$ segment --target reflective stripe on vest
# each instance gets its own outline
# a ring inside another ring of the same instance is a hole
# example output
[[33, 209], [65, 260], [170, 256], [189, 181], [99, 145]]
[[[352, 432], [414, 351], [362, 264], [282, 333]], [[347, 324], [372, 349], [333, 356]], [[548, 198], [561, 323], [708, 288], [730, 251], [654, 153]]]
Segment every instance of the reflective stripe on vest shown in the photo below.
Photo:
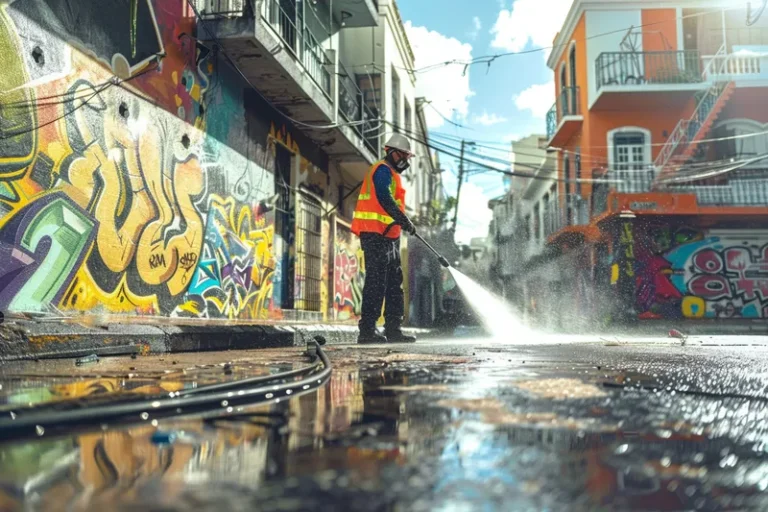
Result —
[[391, 195], [400, 210], [404, 212], [405, 191], [402, 187], [401, 177], [397, 174], [382, 160], [372, 165], [363, 182], [354, 214], [351, 228], [352, 232], [358, 235], [363, 232], [370, 232], [382, 234], [390, 238], [399, 238], [401, 231], [400, 226], [389, 226], [394, 223], [394, 219], [386, 212], [378, 201], [373, 182], [373, 175], [382, 164], [389, 169], [392, 176], [392, 182], [390, 186]]

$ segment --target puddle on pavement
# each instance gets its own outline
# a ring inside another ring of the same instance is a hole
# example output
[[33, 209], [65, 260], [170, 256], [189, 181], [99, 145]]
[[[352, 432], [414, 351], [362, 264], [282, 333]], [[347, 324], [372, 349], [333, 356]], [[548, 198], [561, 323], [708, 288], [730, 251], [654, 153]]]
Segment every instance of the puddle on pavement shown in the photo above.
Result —
[[[708, 402], [700, 397], [682, 401], [674, 422], [661, 396], [640, 390], [598, 387], [605, 370], [554, 377], [537, 381], [518, 368], [519, 372], [486, 372], [487, 366], [469, 358], [414, 358], [383, 352], [364, 360], [338, 352], [332, 355], [340, 363], [327, 385], [316, 392], [274, 405], [247, 409], [237, 417], [161, 420], [157, 426], [112, 427], [71, 437], [41, 439], [30, 443], [0, 444], [0, 510], [248, 510], [543, 510], [662, 510], [767, 509], [768, 447], [735, 432], [718, 437], [700, 423]], [[146, 379], [146, 386], [187, 385], [208, 371], [223, 371], [217, 364], [185, 379]], [[286, 370], [284, 365], [273, 368], [240, 361], [234, 365], [254, 371]], [[49, 398], [8, 393], [3, 396], [33, 402]], [[729, 406], [736, 411], [746, 405], [732, 402]], [[48, 389], [51, 394], [55, 384], [32, 389]], [[642, 376], [625, 374], [622, 381]]]

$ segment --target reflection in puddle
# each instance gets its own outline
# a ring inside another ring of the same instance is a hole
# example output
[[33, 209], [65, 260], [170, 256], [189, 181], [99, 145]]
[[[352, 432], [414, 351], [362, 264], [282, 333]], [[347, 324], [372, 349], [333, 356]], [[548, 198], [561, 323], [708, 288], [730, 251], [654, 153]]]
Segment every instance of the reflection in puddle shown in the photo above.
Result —
[[[389, 368], [361, 372], [349, 369], [335, 371], [328, 385], [308, 395], [269, 406], [247, 409], [236, 417], [163, 421], [159, 424], [92, 432], [74, 437], [0, 446], [0, 510], [122, 510], [216, 510], [415, 510], [470, 509], [498, 510], [549, 509], [590, 510], [644, 509], [661, 510], [736, 508], [764, 510], [768, 468], [763, 451], [741, 446], [726, 438], [711, 439], [697, 432], [693, 425], [659, 423], [656, 429], [628, 429], [635, 405], [626, 403], [627, 417], [619, 418], [607, 410], [614, 390], [598, 391], [581, 381], [558, 379], [549, 389], [525, 380], [517, 387], [503, 374], [494, 382], [508, 386], [508, 392], [492, 394], [494, 379], [481, 371], [451, 382], [444, 367], [413, 365], [405, 369]], [[110, 393], [127, 382], [101, 378], [76, 383], [79, 387], [65, 392], [52, 382], [45, 388], [58, 397], [101, 389]], [[26, 395], [20, 389], [8, 395], [23, 403], [56, 398]], [[190, 381], [155, 381], [138, 386], [187, 386]], [[571, 393], [561, 393], [565, 383], [570, 383]]]

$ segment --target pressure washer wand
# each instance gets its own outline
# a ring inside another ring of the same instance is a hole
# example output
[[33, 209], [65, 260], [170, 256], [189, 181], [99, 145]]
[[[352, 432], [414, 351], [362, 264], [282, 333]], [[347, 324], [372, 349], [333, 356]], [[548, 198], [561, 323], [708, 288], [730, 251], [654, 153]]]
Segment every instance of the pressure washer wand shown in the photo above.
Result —
[[[430, 251], [434, 253], [441, 265], [446, 268], [450, 267], [448, 260], [434, 249], [420, 234], [414, 232], [414, 236], [420, 240]], [[385, 237], [388, 231], [397, 224], [394, 222], [387, 226], [383, 234]]]
[[420, 234], [416, 233], [413, 235], [420, 240], [425, 246], [433, 252], [442, 266], [446, 268], [451, 267], [447, 259], [436, 251]]

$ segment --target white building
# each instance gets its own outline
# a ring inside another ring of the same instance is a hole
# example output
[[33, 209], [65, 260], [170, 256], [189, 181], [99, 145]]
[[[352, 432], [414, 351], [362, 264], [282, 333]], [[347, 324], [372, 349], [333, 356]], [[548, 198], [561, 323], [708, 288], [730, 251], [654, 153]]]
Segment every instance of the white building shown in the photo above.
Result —
[[547, 238], [557, 229], [558, 205], [556, 174], [556, 152], [546, 149], [547, 142], [545, 135], [531, 135], [511, 144], [514, 161], [513, 170], [533, 177], [514, 176], [508, 182], [508, 191], [502, 196], [491, 201], [489, 205], [493, 212], [491, 235], [495, 260], [493, 266], [495, 274], [501, 279], [503, 296], [515, 301], [521, 296], [517, 277], [525, 271], [526, 264], [544, 252]]

